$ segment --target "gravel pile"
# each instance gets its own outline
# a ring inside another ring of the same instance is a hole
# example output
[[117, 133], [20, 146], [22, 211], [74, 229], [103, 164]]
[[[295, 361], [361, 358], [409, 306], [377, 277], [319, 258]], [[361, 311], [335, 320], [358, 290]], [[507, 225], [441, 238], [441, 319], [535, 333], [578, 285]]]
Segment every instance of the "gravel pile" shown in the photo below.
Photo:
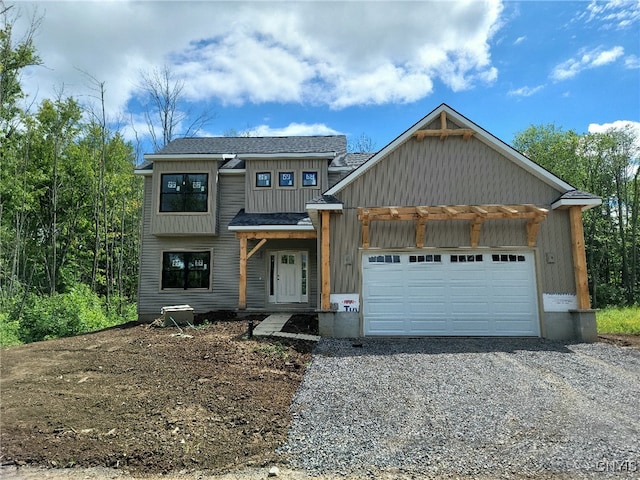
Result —
[[640, 351], [606, 344], [568, 344], [535, 339], [439, 339], [367, 339], [349, 340], [323, 339], [318, 345], [292, 406], [293, 420], [288, 442], [281, 450], [290, 455], [292, 466], [318, 474], [373, 476], [394, 471], [399, 476], [430, 477], [481, 476], [488, 478], [533, 476], [542, 478], [557, 475], [563, 478], [640, 478]]

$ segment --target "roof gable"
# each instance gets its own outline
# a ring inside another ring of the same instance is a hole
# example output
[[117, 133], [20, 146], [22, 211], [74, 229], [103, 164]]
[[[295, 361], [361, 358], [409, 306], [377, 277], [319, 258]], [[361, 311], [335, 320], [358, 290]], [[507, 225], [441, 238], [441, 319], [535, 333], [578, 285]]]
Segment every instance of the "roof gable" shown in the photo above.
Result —
[[491, 148], [497, 151], [506, 158], [533, 175], [545, 183], [561, 192], [576, 190], [572, 186], [526, 157], [512, 147], [497, 138], [447, 105], [443, 103], [387, 145], [352, 172], [324, 193], [328, 195], [335, 195], [348, 185], [364, 174], [379, 162], [385, 158], [394, 150], [417, 135], [440, 117], [442, 112], [446, 113], [447, 118], [460, 127], [458, 130], [461, 135], [469, 135], [469, 130], [473, 131], [473, 136]]

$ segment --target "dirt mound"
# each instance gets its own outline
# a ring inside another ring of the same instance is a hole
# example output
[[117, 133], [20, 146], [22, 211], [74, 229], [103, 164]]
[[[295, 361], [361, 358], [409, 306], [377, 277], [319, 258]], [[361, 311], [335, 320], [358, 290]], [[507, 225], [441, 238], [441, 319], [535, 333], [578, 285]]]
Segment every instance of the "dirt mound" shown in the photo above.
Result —
[[296, 341], [244, 338], [248, 322], [240, 320], [219, 321], [212, 314], [204, 327], [183, 329], [182, 335], [176, 328], [157, 328], [134, 324], [90, 334], [9, 348], [2, 351], [0, 442], [1, 464], [27, 464], [54, 467], [119, 467], [133, 472], [160, 473], [187, 469], [218, 471], [243, 466], [261, 466], [281, 460], [274, 451], [286, 438], [290, 417], [288, 409], [310, 357], [311, 343]]

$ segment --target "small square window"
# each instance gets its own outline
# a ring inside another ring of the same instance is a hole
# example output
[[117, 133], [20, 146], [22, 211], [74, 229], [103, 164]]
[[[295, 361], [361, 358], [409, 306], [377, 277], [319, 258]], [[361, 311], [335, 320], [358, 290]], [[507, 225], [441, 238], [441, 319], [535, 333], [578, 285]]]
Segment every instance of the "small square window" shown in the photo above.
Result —
[[294, 173], [292, 172], [279, 172], [279, 186], [282, 187], [293, 187], [294, 185]]
[[271, 187], [272, 183], [271, 182], [271, 172], [257, 172], [256, 175], [256, 187]]
[[303, 171], [302, 174], [302, 187], [318, 186], [318, 172], [314, 171]]

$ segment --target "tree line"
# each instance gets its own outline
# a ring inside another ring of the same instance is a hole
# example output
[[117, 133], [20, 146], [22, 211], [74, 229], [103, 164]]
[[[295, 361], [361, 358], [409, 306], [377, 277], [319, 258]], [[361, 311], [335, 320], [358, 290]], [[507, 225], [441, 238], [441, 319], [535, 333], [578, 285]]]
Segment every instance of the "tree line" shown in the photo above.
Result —
[[120, 133], [109, 128], [104, 107], [105, 85], [94, 80], [99, 107], [85, 108], [75, 98], [59, 95], [35, 105], [29, 104], [20, 81], [24, 69], [42, 64], [34, 44], [34, 34], [39, 22], [33, 21], [28, 32], [16, 38], [10, 7], [0, 4], [3, 23], [0, 32], [0, 319], [3, 344], [35, 340], [99, 328], [131, 318], [136, 312], [132, 304], [136, 297], [142, 187], [140, 179], [134, 176], [135, 148]]
[[548, 170], [554, 173], [576, 188], [600, 196], [603, 206], [586, 211], [583, 216], [590, 291], [593, 308], [640, 304], [640, 244], [639, 240], [640, 192], [640, 137], [631, 125], [610, 129], [604, 132], [581, 134], [549, 124], [530, 127], [516, 135], [514, 147]]

